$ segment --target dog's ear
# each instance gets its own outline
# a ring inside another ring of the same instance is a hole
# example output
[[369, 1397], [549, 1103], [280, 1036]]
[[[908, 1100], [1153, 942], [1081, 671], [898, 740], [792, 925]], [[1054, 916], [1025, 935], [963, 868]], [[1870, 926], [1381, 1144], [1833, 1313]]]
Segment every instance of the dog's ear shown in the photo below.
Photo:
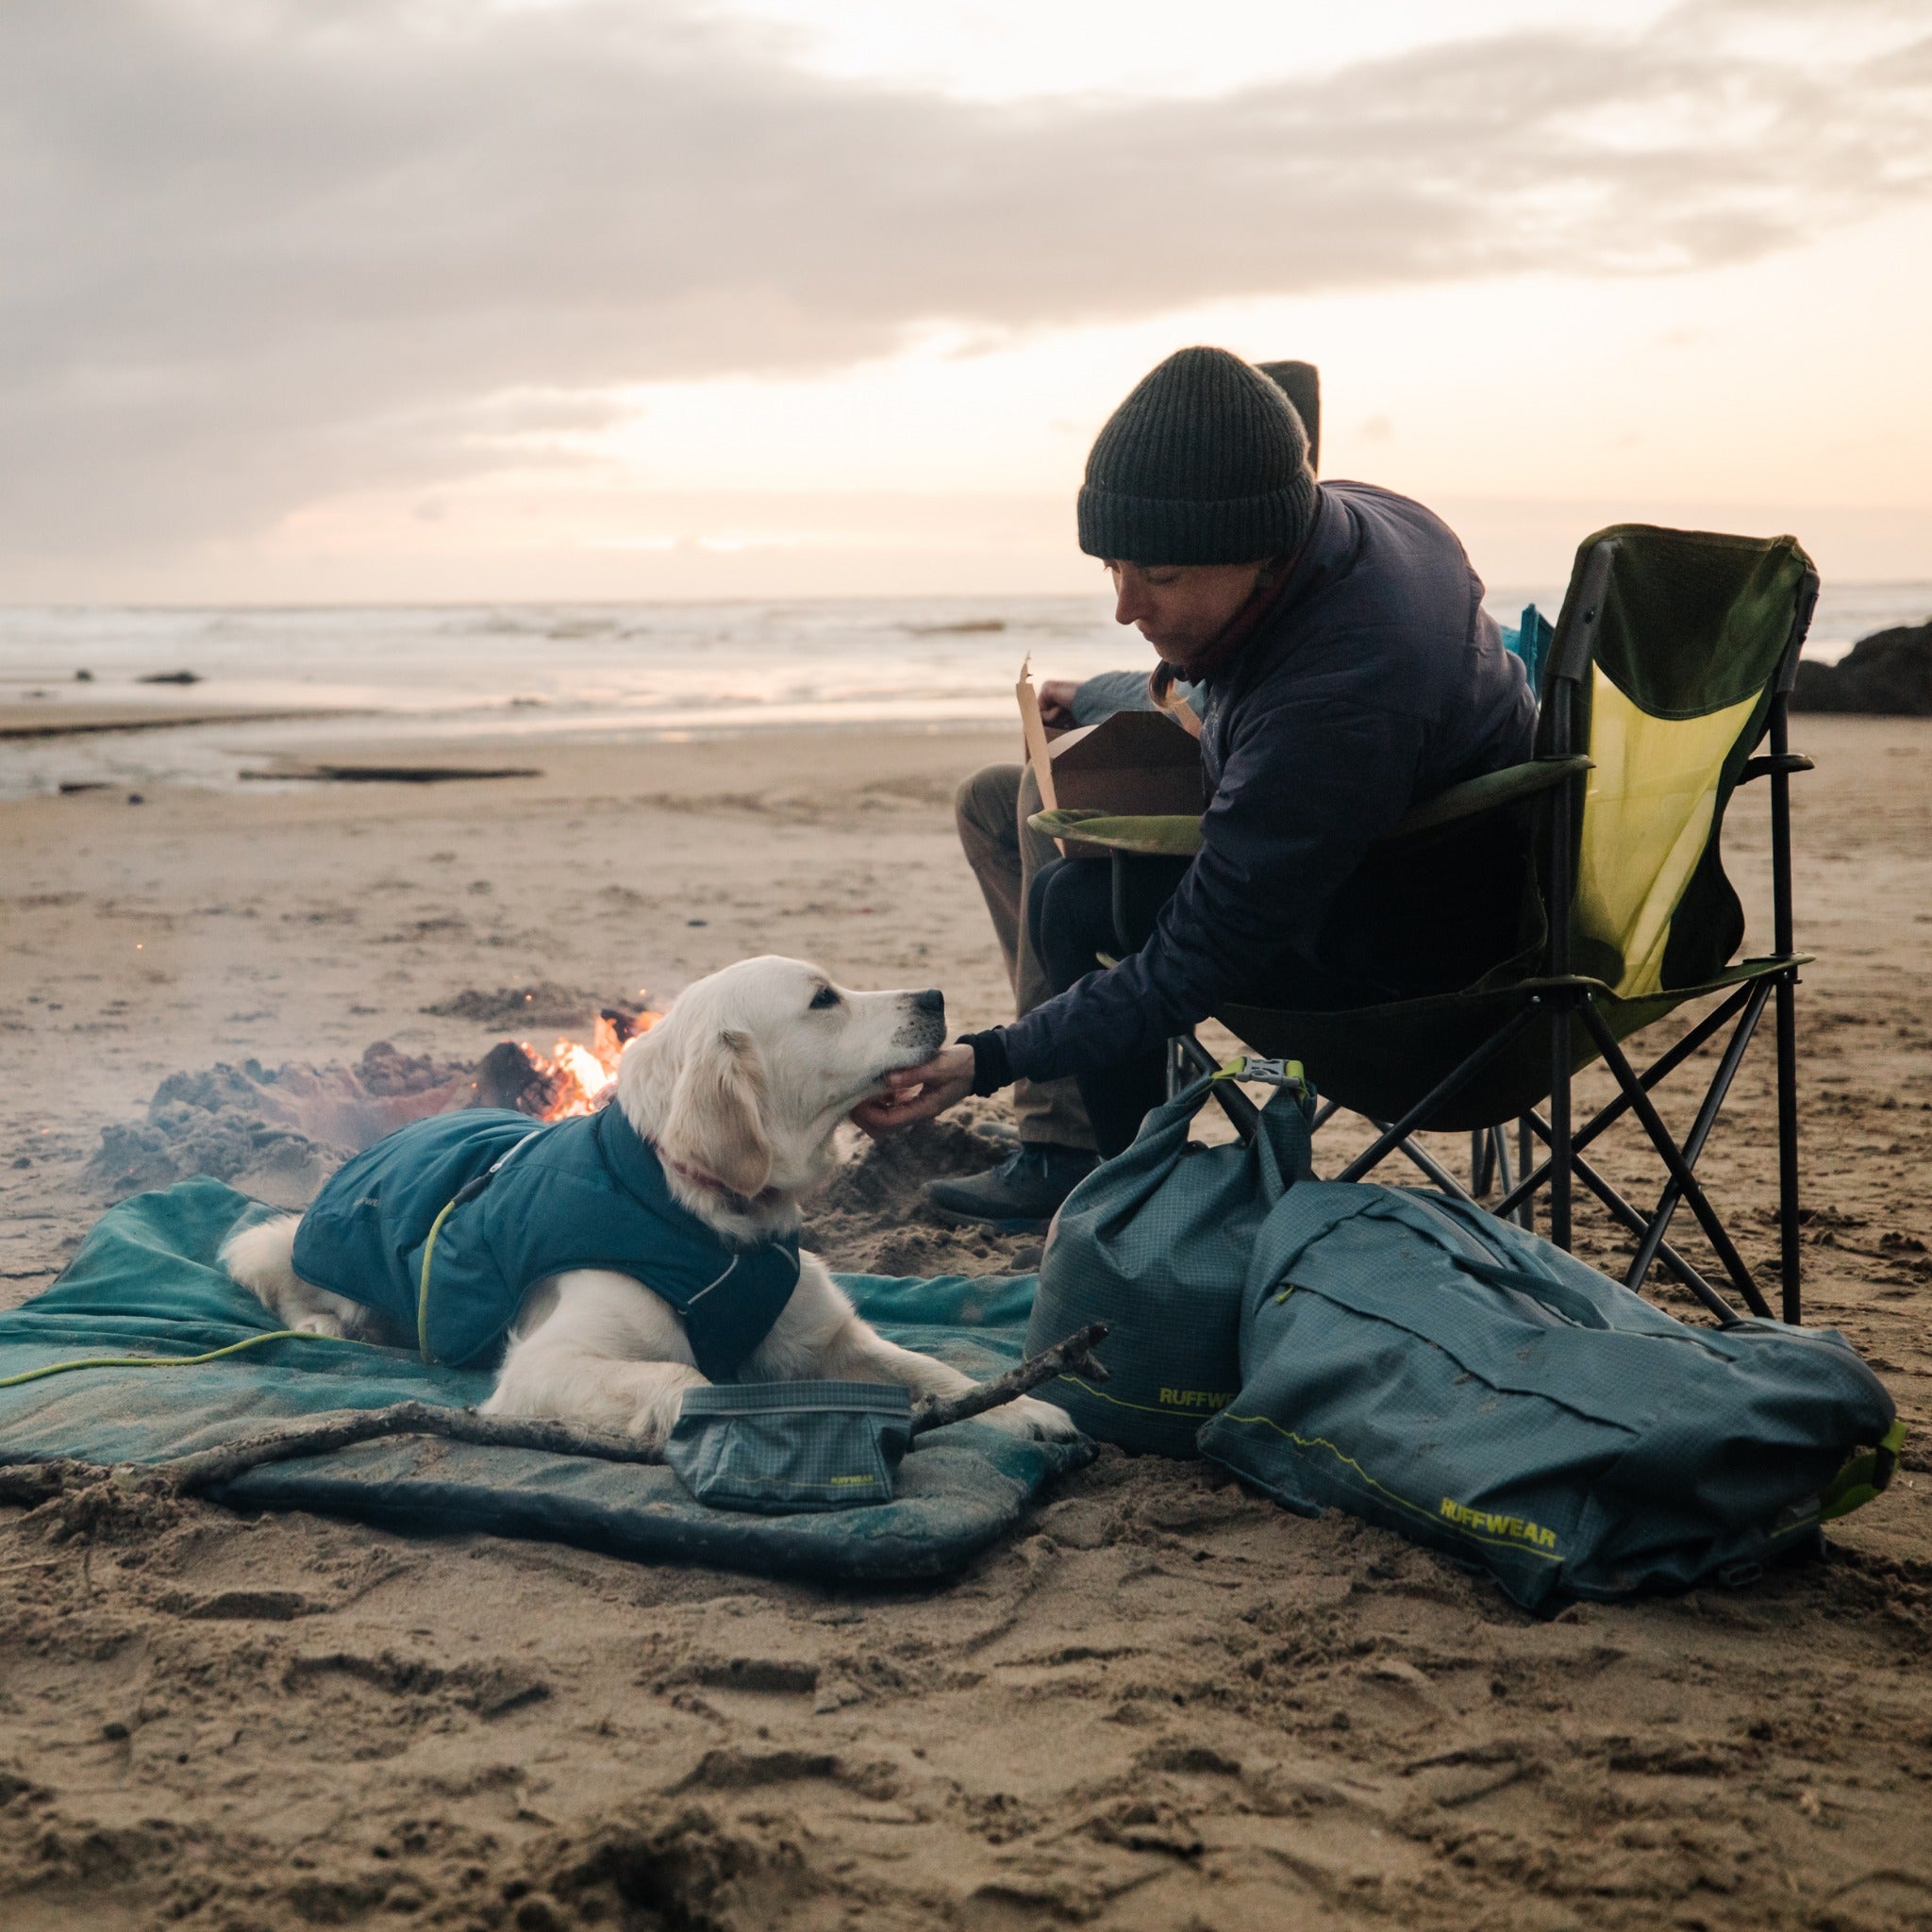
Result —
[[660, 1137], [668, 1154], [675, 1159], [712, 1176], [741, 1195], [754, 1196], [762, 1191], [770, 1178], [774, 1156], [765, 1127], [768, 1097], [764, 1070], [751, 1038], [741, 1032], [727, 1029], [700, 1040], [689, 1050], [673, 1089], [668, 1117]]

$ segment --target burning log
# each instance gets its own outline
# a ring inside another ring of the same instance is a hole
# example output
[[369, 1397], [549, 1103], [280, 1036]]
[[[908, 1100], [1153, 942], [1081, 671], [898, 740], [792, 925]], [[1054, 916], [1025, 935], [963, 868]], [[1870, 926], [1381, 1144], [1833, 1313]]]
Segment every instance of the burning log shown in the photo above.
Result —
[[591, 1113], [608, 1101], [625, 1044], [655, 1024], [660, 1014], [606, 1008], [599, 1012], [589, 1045], [559, 1037], [551, 1055], [544, 1055], [525, 1041], [504, 1041], [492, 1048], [476, 1069], [476, 1096], [472, 1105], [512, 1108], [547, 1122]]

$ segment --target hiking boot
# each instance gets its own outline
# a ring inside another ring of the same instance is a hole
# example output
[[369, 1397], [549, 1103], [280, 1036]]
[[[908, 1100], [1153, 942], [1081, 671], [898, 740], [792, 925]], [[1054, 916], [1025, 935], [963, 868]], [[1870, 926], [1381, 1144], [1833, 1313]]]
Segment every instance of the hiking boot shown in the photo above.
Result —
[[926, 1184], [927, 1200], [941, 1218], [950, 1224], [984, 1225], [1003, 1233], [1044, 1233], [1054, 1214], [1078, 1183], [1096, 1167], [1097, 1156], [1092, 1152], [1051, 1143], [1022, 1143], [1018, 1152], [999, 1166], [973, 1176], [937, 1180]]

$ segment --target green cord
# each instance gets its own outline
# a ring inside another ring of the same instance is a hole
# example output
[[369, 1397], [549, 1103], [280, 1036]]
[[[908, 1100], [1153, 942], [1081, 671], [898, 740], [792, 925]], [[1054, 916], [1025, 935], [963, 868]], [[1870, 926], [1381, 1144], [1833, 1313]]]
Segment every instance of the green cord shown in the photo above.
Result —
[[427, 1332], [431, 1267], [437, 1241], [444, 1224], [461, 1198], [460, 1194], [445, 1205], [436, 1217], [428, 1232], [421, 1263], [417, 1316], [417, 1339], [420, 1357], [425, 1365], [435, 1365], [435, 1357], [429, 1346]]
[[203, 1354], [184, 1357], [92, 1357], [51, 1364], [0, 1379], [0, 1390], [73, 1371], [109, 1368], [148, 1368], [201, 1365], [270, 1341], [281, 1341], [346, 1342], [355, 1347], [367, 1345], [343, 1337], [324, 1336], [310, 1331], [282, 1330], [257, 1335]]

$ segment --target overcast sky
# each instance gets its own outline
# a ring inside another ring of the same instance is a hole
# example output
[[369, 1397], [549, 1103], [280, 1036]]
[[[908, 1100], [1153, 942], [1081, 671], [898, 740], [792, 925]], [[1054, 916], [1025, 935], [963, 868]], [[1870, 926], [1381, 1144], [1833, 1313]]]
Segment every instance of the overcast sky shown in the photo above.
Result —
[[1091, 579], [1073, 544], [1071, 497], [1093, 430], [1148, 364], [1191, 340], [1323, 364], [1325, 469], [1407, 488], [1455, 516], [1492, 581], [1555, 571], [1591, 521], [1630, 514], [1797, 528], [1840, 575], [1932, 575], [1932, 416], [1923, 344], [1932, 286], [1932, 7], [1842, 0], [1288, 4], [1288, 0], [8, 0], [0, 10], [0, 599], [212, 600], [1063, 588]]

